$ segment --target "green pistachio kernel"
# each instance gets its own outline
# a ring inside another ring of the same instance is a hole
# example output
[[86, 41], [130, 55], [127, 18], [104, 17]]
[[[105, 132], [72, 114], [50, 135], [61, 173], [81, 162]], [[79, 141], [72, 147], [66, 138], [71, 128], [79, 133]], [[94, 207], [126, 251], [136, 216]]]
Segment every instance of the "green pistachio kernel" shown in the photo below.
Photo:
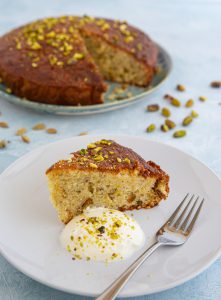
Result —
[[147, 127], [146, 131], [149, 133], [153, 132], [153, 130], [154, 132], [156, 128], [155, 124], [151, 124]]
[[193, 99], [189, 99], [185, 104], [185, 107], [189, 108], [187, 107], [192, 107], [194, 104], [194, 100]]
[[177, 88], [178, 91], [185, 91], [186, 90], [185, 86], [184, 86], [180, 84], [178, 84], [176, 88]]
[[165, 125], [167, 125], [169, 129], [172, 129], [176, 127], [175, 121], [174, 123], [172, 120], [167, 119], [166, 121], [165, 119]]
[[185, 117], [182, 123], [183, 126], [188, 126], [191, 122], [192, 124], [193, 118], [190, 116], [186, 116], [188, 117]]
[[181, 103], [178, 99], [174, 98], [171, 100], [171, 105], [175, 106], [176, 107], [180, 107], [181, 105]]
[[164, 107], [164, 109], [163, 107], [161, 112], [164, 117], [170, 117], [171, 113], [169, 109]]
[[193, 110], [191, 113], [191, 117], [196, 118], [200, 115], [195, 111]]
[[173, 137], [176, 138], [181, 138], [185, 136], [186, 136], [186, 131], [184, 130], [179, 130], [175, 132], [174, 131]]
[[201, 102], [204, 102], [208, 99], [204, 96], [200, 96], [199, 99]]
[[164, 125], [161, 125], [161, 129], [163, 132], [167, 132], [169, 129], [169, 128], [166, 124], [162, 124]]

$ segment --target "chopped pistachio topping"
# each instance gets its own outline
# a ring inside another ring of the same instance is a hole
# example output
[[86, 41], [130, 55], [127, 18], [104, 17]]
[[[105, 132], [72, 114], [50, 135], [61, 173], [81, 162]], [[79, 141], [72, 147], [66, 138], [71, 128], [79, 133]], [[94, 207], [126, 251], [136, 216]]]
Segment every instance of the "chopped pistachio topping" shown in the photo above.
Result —
[[131, 36], [126, 36], [124, 39], [126, 43], [134, 42], [132, 41], [134, 40], [133, 36], [129, 35]]
[[58, 58], [54, 55], [50, 55], [49, 57], [49, 61], [52, 66], [57, 64], [58, 60]]
[[125, 158], [124, 161], [125, 162], [129, 164], [131, 163], [130, 159], [129, 158]]
[[111, 26], [107, 23], [105, 23], [101, 26], [101, 30], [104, 31], [109, 29], [110, 27]]
[[137, 44], [137, 48], [140, 52], [143, 48], [143, 45], [140, 43]]
[[34, 62], [33, 61], [32, 66], [33, 68], [37, 68], [38, 66], [38, 64]]
[[92, 163], [91, 163], [88, 165], [92, 168], [98, 168], [98, 166], [96, 164]]
[[19, 41], [17, 41], [16, 45], [16, 49], [19, 50], [23, 49], [22, 48], [21, 42]]
[[86, 149], [82, 149], [79, 151], [80, 155], [86, 155], [88, 153]]
[[98, 152], [102, 150], [102, 147], [97, 147], [93, 149], [95, 150], [93, 151]]
[[83, 158], [82, 156], [81, 161], [86, 162], [84, 161], [88, 161], [88, 158], [84, 157]]
[[127, 36], [131, 35], [130, 31], [129, 31], [127, 26], [124, 22], [124, 24], [121, 24], [119, 27], [120, 30], [122, 34]]
[[75, 53], [73, 56], [73, 59], [77, 61], [82, 59], [86, 56], [82, 53], [77, 53], [79, 52]]
[[38, 50], [42, 48], [41, 46], [37, 41], [33, 42], [29, 41], [31, 42], [28, 42], [29, 45], [32, 50]]
[[13, 93], [12, 92], [11, 88], [6, 88], [5, 91], [9, 94]]
[[92, 149], [96, 148], [96, 144], [92, 143], [88, 144], [87, 147], [88, 149]]
[[104, 160], [104, 157], [101, 155], [97, 155], [99, 156], [94, 157], [94, 160], [100, 162]]
[[113, 143], [108, 140], [103, 140], [105, 139], [102, 140], [96, 143], [105, 144], [103, 145], [108, 145], [108, 146], [112, 144]]

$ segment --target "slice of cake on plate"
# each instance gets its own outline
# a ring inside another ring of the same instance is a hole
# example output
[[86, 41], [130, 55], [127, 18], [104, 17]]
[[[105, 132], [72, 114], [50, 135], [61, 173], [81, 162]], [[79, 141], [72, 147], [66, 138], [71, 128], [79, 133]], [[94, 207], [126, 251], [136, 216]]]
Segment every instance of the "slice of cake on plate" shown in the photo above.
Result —
[[112, 140], [102, 140], [89, 144], [86, 148], [73, 153], [70, 159], [66, 160], [60, 160], [49, 168], [46, 173], [47, 174], [52, 203], [56, 209], [62, 222], [67, 223], [76, 215], [82, 212], [84, 208], [90, 205], [98, 207], [104, 207], [116, 209], [123, 211], [128, 210], [154, 207], [163, 199], [167, 198], [169, 191], [169, 176], [157, 165], [151, 161], [146, 162], [143, 158], [130, 149], [120, 145]]

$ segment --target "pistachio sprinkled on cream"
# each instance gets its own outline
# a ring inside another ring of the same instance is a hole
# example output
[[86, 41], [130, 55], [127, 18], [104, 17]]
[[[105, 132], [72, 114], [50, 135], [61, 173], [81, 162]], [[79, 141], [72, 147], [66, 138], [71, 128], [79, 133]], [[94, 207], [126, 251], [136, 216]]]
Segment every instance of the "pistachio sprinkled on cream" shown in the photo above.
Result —
[[74, 259], [94, 260], [108, 262], [126, 259], [130, 256], [144, 244], [144, 233], [136, 221], [127, 215], [119, 211], [100, 207], [98, 208], [88, 207], [82, 214], [77, 216], [69, 222], [63, 230], [60, 237], [61, 244], [67, 251], [71, 253]]

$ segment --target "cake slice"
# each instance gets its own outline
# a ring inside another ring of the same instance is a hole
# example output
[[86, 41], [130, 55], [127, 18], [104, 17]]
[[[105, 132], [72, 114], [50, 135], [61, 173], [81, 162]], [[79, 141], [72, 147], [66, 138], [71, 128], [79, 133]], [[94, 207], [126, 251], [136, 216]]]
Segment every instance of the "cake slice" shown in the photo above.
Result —
[[89, 144], [87, 148], [73, 153], [70, 159], [59, 161], [50, 167], [46, 172], [48, 178], [49, 188], [51, 195], [51, 200], [58, 213], [59, 218], [62, 222], [67, 223], [76, 215], [82, 212], [83, 209], [90, 205], [98, 207], [104, 207], [116, 209], [123, 211], [128, 210], [154, 207], [163, 199], [167, 198], [169, 191], [169, 176], [157, 165], [153, 162], [149, 161], [147, 162], [132, 150], [122, 146], [111, 140], [101, 140], [94, 143]]

